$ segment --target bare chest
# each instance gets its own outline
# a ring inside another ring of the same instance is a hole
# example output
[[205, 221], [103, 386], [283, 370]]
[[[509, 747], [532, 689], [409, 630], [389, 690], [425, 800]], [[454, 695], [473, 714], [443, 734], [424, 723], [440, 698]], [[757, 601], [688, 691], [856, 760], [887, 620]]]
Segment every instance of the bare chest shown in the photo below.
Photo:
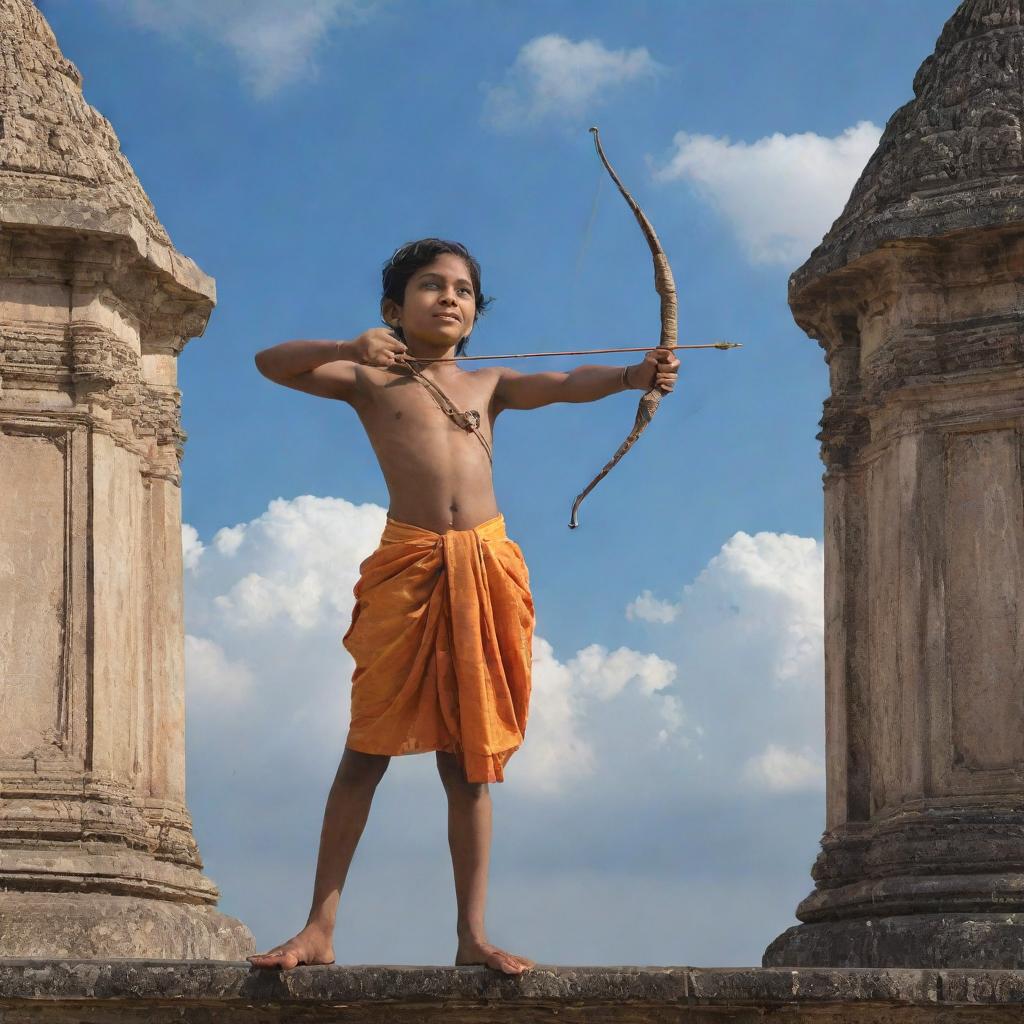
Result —
[[382, 374], [380, 385], [374, 388], [367, 410], [368, 416], [379, 425], [402, 423], [407, 427], [430, 429], [438, 426], [460, 428], [459, 415], [475, 419], [484, 430], [490, 431], [491, 421], [490, 410], [494, 384], [480, 379], [484, 375], [467, 373], [456, 378], [439, 380], [429, 377], [425, 380], [403, 375]]

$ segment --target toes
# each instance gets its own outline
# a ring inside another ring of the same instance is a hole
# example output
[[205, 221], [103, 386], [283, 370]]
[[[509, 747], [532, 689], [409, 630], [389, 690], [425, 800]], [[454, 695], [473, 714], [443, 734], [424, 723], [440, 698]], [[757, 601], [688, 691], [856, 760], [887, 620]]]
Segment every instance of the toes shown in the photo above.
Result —
[[505, 973], [514, 974], [522, 973], [523, 969], [517, 958], [509, 954], [502, 952], [496, 952], [491, 956], [492, 962], [489, 966], [496, 967]]
[[482, 946], [477, 949], [479, 959], [471, 958], [472, 954], [464, 954], [465, 958], [456, 957], [456, 965], [480, 965], [510, 975], [519, 975], [536, 965], [533, 961], [527, 958], [515, 955], [496, 947], [490, 946]]
[[296, 967], [300, 961], [299, 955], [293, 950], [283, 950], [262, 954], [253, 955], [246, 958], [254, 967], [280, 967], [287, 970]]

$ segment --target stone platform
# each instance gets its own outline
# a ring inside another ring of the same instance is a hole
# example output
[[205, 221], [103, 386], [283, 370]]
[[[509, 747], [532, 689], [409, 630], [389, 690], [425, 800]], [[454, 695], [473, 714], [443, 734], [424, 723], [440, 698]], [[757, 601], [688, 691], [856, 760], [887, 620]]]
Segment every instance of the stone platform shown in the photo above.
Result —
[[1001, 970], [837, 969], [540, 966], [521, 978], [504, 977], [479, 967], [311, 966], [288, 972], [257, 972], [243, 961], [71, 960], [0, 959], [0, 1023], [12, 1024], [112, 1024], [116, 1022], [214, 1024], [275, 1024], [279, 1022], [451, 1022], [654, 1022], [835, 1022], [979, 1024], [1024, 1020], [1024, 972]]

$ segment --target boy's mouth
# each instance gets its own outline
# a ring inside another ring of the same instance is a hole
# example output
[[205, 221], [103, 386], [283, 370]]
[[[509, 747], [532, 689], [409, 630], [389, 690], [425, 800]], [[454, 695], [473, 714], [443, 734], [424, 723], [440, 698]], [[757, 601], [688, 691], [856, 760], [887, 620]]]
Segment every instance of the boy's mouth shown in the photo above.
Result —
[[448, 320], [455, 322], [461, 322], [461, 318], [454, 314], [434, 314], [438, 318]]

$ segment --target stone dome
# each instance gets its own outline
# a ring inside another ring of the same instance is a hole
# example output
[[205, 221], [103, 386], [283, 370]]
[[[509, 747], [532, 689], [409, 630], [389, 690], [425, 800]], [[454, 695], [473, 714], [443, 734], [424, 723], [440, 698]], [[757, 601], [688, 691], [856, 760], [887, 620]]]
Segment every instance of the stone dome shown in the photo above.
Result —
[[845, 208], [808, 261], [790, 277], [791, 302], [807, 286], [889, 242], [914, 238], [935, 238], [968, 228], [995, 227], [1024, 220], [1024, 153], [1022, 149], [1024, 50], [1023, 0], [964, 0], [945, 24], [933, 54], [922, 63], [914, 79], [914, 98], [890, 117], [878, 146], [852, 191]]
[[0, 227], [35, 226], [127, 236], [143, 258], [170, 275], [179, 284], [211, 301], [214, 297], [214, 281], [176, 250], [121, 148], [110, 122], [84, 100], [80, 71], [62, 53], [49, 25], [31, 0], [0, 0]]

